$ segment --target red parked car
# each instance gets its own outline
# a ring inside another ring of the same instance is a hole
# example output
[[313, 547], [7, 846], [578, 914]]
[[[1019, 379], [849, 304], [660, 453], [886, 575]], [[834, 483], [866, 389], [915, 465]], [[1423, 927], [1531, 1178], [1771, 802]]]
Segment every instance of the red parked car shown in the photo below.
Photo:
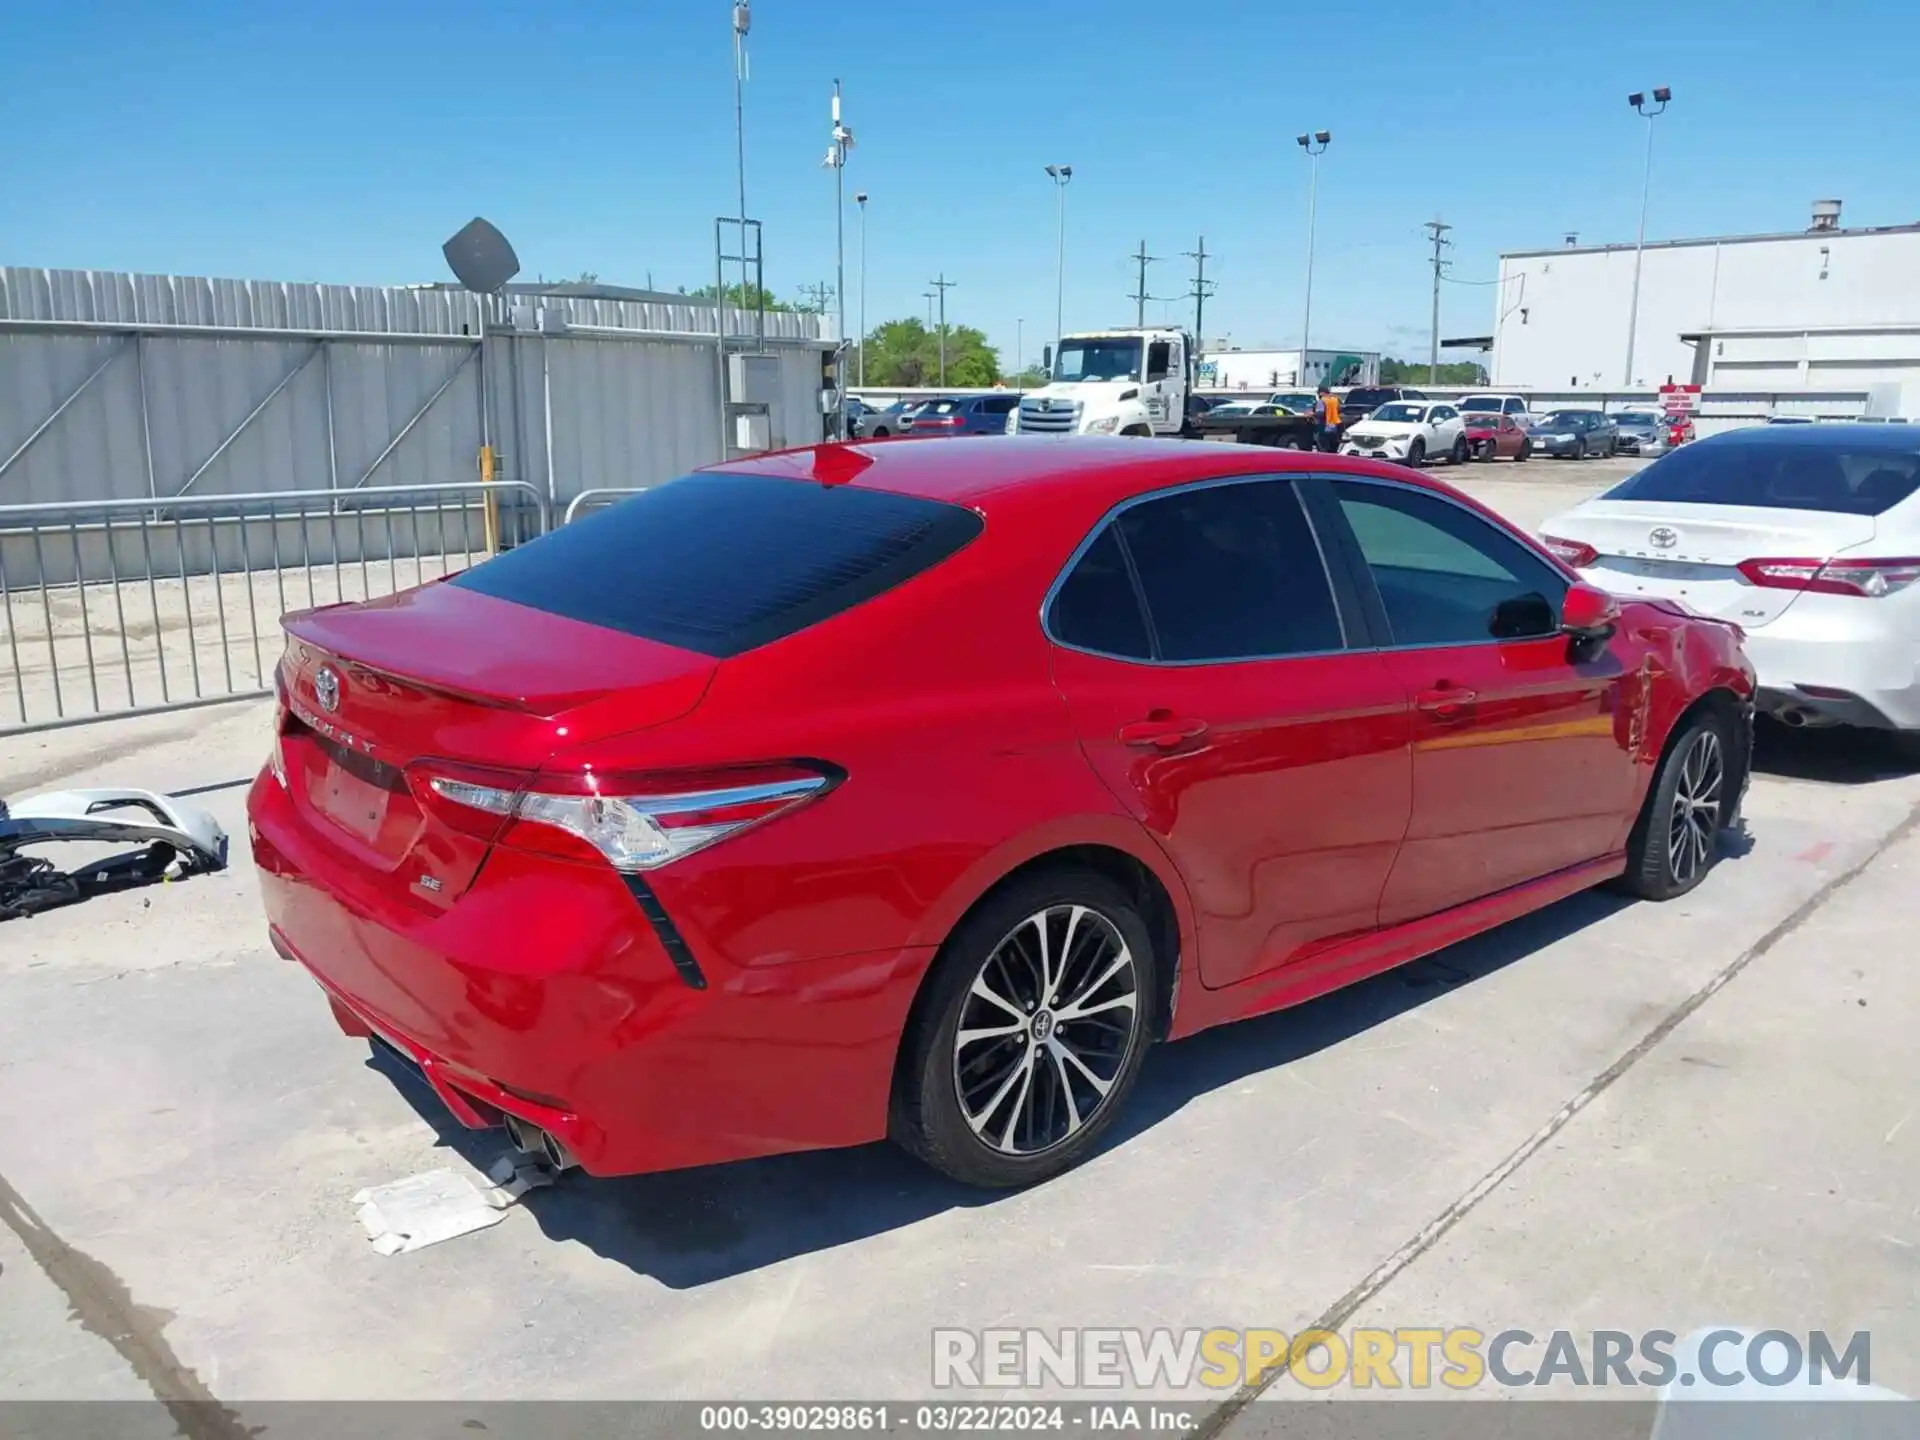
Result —
[[1464, 432], [1472, 459], [1482, 461], [1491, 461], [1499, 458], [1526, 460], [1531, 455], [1531, 442], [1527, 431], [1509, 415], [1478, 412], [1464, 412], [1465, 425]]
[[1151, 1043], [1308, 1000], [1607, 880], [1657, 900], [1698, 884], [1745, 788], [1753, 679], [1736, 628], [1656, 601], [1621, 604], [1578, 580], [1536, 543], [1449, 487], [1387, 463], [1232, 447], [1014, 437], [931, 446], [833, 445], [748, 458], [655, 488], [441, 583], [288, 617], [273, 755], [249, 794], [250, 830], [274, 946], [318, 979], [342, 1028], [411, 1059], [456, 1116], [604, 1176], [895, 1137], [944, 1172], [985, 1186], [1031, 1183], [1081, 1160], [1112, 1123]]

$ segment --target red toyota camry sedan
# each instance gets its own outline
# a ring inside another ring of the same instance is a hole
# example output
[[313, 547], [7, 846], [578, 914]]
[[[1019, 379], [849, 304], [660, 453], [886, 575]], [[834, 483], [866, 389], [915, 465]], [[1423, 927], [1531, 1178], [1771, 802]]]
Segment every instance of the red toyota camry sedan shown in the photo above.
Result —
[[1375, 461], [1159, 441], [1008, 437], [933, 446], [885, 441], [761, 455], [664, 484], [451, 578], [392, 597], [289, 616], [273, 753], [248, 802], [273, 946], [314, 975], [341, 1027], [415, 1063], [455, 1116], [602, 1176], [895, 1138], [947, 1174], [988, 1187], [1033, 1183], [1085, 1158], [1126, 1101], [1149, 1044], [1308, 1000], [1605, 881], [1662, 900], [1699, 884], [1745, 789], [1753, 680], [1737, 628], [1658, 601], [1623, 603], [1585, 585], [1530, 539], [1442, 483]]

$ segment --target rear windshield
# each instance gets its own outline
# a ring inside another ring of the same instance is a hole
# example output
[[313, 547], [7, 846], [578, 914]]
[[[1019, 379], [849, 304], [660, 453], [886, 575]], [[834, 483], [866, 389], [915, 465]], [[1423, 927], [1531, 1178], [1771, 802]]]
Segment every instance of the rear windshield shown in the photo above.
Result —
[[1470, 395], [1460, 400], [1458, 408], [1464, 412], [1500, 412], [1503, 407], [1503, 398], [1497, 395]]
[[665, 484], [597, 512], [458, 575], [448, 583], [507, 601], [722, 659], [790, 635], [895, 587], [958, 551], [982, 530], [980, 517], [957, 506], [881, 491], [751, 475], [704, 472]]
[[1348, 392], [1346, 399], [1348, 405], [1356, 407], [1369, 407], [1377, 405], [1384, 401], [1397, 398], [1396, 392], [1385, 389], [1355, 389]]
[[1658, 460], [1607, 493], [1609, 499], [1752, 506], [1877, 516], [1906, 498], [1920, 485], [1920, 456], [1890, 448], [1847, 449], [1806, 444], [1699, 444], [1685, 446]]

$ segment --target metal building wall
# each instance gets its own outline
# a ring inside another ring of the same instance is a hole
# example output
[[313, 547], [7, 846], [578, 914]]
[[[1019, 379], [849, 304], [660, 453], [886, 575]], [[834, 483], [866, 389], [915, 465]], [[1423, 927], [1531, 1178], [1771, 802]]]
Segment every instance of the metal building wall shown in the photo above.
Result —
[[[1874, 364], [1920, 358], [1912, 337], [1920, 334], [1920, 227], [1649, 244], [1644, 253], [1632, 389], [1655, 386], [1667, 380], [1753, 387], [1836, 384], [1851, 387], [1882, 377], [1866, 373]], [[1493, 380], [1499, 386], [1589, 389], [1622, 389], [1635, 251], [1631, 245], [1503, 255], [1495, 294]], [[1848, 327], [1911, 331], [1903, 344], [1841, 338], [1808, 348], [1763, 354], [1698, 357], [1680, 335], [1719, 330], [1838, 331]], [[1712, 374], [1712, 360], [1732, 361], [1727, 375]], [[1697, 357], [1709, 373], [1696, 374]]]
[[[483, 345], [480, 301], [460, 291], [293, 284], [13, 268], [0, 271], [0, 506], [87, 499], [341, 489], [472, 481], [483, 436], [501, 453], [501, 478], [527, 480], [562, 505], [581, 489], [649, 485], [721, 457], [713, 307], [696, 304], [518, 297], [498, 315]], [[782, 397], [772, 410], [775, 444], [819, 439], [820, 317], [778, 311], [765, 317], [769, 348], [782, 357]]]

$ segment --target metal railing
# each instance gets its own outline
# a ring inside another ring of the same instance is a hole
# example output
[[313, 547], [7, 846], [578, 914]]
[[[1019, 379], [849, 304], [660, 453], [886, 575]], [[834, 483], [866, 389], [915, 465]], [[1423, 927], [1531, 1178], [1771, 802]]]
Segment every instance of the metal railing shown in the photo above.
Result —
[[502, 481], [332, 490], [201, 495], [0, 506], [0, 736], [175, 709], [269, 693], [280, 650], [277, 621], [290, 610], [376, 598], [452, 573], [549, 530], [552, 516], [545, 496], [524, 481]]
[[628, 488], [594, 488], [581, 491], [570, 500], [560, 521], [563, 525], [573, 522], [583, 511], [602, 508], [642, 492], [649, 487], [641, 486]]

